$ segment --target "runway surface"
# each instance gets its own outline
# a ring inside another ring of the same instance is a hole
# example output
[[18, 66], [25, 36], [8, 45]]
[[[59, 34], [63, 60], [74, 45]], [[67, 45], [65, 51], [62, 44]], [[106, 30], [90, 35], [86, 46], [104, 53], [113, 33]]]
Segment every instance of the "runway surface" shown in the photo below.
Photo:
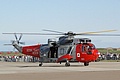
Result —
[[65, 67], [63, 62], [63, 64], [53, 63], [44, 63], [42, 67], [40, 67], [39, 68], [38, 63], [32, 63], [16, 62], [0, 62], [0, 80], [72, 80], [76, 79], [77, 80], [120, 80], [120, 62], [93, 62], [89, 64], [91, 65], [87, 66], [83, 66], [83, 64], [81, 63], [71, 63], [71, 66], [69, 67]]

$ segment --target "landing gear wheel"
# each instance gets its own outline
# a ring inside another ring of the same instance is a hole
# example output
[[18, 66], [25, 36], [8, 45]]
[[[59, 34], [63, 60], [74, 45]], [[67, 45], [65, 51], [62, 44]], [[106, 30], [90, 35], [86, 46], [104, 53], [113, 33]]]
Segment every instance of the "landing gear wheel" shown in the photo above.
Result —
[[40, 66], [44, 65], [43, 64], [42, 61], [39, 65]]
[[68, 60], [66, 60], [65, 66], [68, 67], [70, 66], [70, 64]]
[[61, 62], [60, 63], [61, 65]]
[[88, 66], [89, 64], [89, 62], [84, 62], [84, 66]]
[[65, 65], [67, 67], [71, 66], [69, 65], [71, 64], [66, 62]]

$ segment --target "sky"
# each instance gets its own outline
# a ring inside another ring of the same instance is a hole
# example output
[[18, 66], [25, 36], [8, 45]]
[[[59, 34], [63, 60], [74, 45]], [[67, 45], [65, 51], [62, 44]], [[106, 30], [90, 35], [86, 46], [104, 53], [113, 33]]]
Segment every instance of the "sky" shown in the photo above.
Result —
[[[120, 32], [120, 0], [0, 0], [0, 51], [8, 51], [13, 49], [13, 47], [11, 46], [5, 46], [2, 44], [10, 43], [10, 41], [15, 39], [14, 36], [15, 35], [4, 35], [1, 33], [10, 32], [27, 32], [46, 33], [43, 29], [53, 30], [57, 31], [64, 32], [72, 31], [77, 33], [94, 31], [109, 30], [113, 29], [114, 30], [118, 30], [114, 32], [108, 32], [111, 34], [119, 34]], [[90, 38], [92, 41], [96, 46], [97, 47], [111, 47], [120, 48], [120, 37], [116, 37], [90, 36], [75, 36], [79, 38], [85, 37]], [[57, 36], [44, 36], [28, 35], [23, 35], [21, 42], [22, 41], [23, 41], [28, 45], [36, 44], [41, 43], [47, 43], [47, 39], [50, 38], [54, 38]]]

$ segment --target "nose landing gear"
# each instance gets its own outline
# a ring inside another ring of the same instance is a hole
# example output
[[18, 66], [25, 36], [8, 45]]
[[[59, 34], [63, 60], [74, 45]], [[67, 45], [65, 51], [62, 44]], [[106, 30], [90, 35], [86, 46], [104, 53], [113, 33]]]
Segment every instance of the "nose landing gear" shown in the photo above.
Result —
[[89, 62], [84, 62], [84, 66], [89, 66]]

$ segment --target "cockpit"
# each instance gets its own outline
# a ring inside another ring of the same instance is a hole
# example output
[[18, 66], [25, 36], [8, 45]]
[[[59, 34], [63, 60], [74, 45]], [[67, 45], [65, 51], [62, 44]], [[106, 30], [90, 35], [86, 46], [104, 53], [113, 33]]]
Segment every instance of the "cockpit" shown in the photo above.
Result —
[[92, 44], [86, 44], [88, 43], [82, 45], [82, 52], [86, 52], [88, 54], [92, 54], [92, 50], [96, 49], [94, 48], [96, 47]]

